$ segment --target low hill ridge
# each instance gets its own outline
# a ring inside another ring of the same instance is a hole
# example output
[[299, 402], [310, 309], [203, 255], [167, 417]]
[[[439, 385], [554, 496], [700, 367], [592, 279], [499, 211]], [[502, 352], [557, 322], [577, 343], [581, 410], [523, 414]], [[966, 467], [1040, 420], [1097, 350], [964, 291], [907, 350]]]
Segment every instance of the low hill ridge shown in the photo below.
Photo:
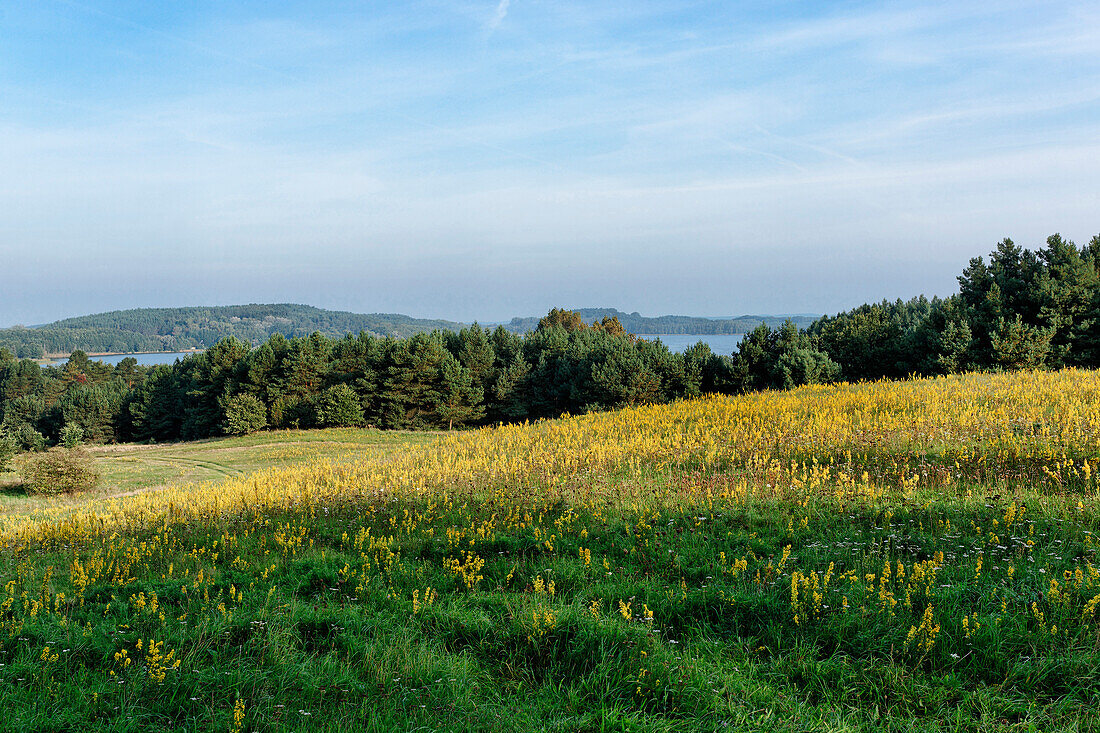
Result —
[[123, 353], [153, 351], [177, 351], [195, 348], [207, 348], [223, 338], [232, 336], [256, 345], [277, 333], [288, 337], [301, 336], [316, 332], [334, 336], [365, 331], [377, 336], [409, 336], [419, 332], [437, 329], [460, 329], [463, 323], [434, 319], [419, 319], [404, 315], [383, 313], [365, 314], [328, 310], [300, 304], [248, 304], [229, 306], [206, 306], [171, 308], [146, 308], [114, 311], [65, 319], [33, 328], [0, 329], [0, 345], [23, 357], [39, 357], [45, 354], [66, 354], [78, 349], [94, 353]]
[[[171, 351], [208, 348], [221, 339], [232, 336], [255, 345], [278, 333], [288, 337], [303, 336], [317, 331], [333, 338], [364, 331], [373, 335], [406, 337], [421, 332], [439, 329], [457, 331], [468, 324], [449, 320], [416, 318], [400, 314], [380, 313], [363, 314], [329, 310], [301, 304], [282, 303], [119, 310], [64, 319], [38, 326], [0, 329], [0, 346], [20, 357], [37, 358], [46, 355], [63, 355], [79, 349], [91, 353], [121, 353]], [[705, 335], [746, 333], [763, 323], [775, 327], [787, 320], [784, 316], [748, 315], [725, 319], [671, 315], [647, 317], [610, 308], [582, 308], [576, 310], [587, 323], [616, 316], [628, 332], [640, 334], [694, 334]], [[539, 316], [513, 318], [503, 325], [507, 330], [519, 333], [535, 330]], [[814, 321], [813, 317], [797, 316], [791, 319], [802, 328]]]
[[[780, 326], [787, 320], [788, 316], [756, 315], [745, 315], [722, 319], [674, 315], [666, 315], [655, 317], [644, 317], [637, 312], [627, 313], [614, 308], [580, 308], [575, 310], [585, 322], [601, 320], [606, 317], [616, 317], [627, 332], [638, 334], [689, 334], [698, 335], [743, 334], [751, 331], [763, 323], [772, 327]], [[503, 325], [509, 330], [520, 333], [532, 330], [538, 325], [539, 317], [518, 317]], [[788, 317], [801, 328], [807, 327], [820, 316], [801, 315]]]

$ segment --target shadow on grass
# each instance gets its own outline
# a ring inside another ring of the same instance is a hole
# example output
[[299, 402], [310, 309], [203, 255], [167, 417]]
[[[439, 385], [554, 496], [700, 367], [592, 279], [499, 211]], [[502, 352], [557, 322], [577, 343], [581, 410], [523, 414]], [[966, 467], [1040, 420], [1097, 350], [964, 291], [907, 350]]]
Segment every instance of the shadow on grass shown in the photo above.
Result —
[[14, 475], [6, 477], [0, 477], [0, 496], [21, 497], [26, 497], [30, 495], [21, 479]]

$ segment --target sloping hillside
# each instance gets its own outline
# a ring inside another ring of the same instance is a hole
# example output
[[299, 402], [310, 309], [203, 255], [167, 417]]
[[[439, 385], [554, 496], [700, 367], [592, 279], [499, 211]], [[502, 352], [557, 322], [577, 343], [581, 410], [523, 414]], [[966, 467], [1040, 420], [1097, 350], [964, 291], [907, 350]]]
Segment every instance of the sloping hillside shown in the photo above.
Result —
[[318, 331], [332, 337], [365, 331], [375, 335], [409, 336], [424, 331], [461, 328], [463, 324], [444, 320], [418, 319], [398, 314], [363, 314], [327, 310], [299, 304], [250, 304], [233, 306], [131, 309], [70, 318], [33, 328], [13, 328], [0, 330], [0, 345], [22, 357], [39, 357], [45, 354], [66, 354], [78, 349], [93, 353], [113, 352], [168, 351], [209, 347], [222, 338], [233, 336], [254, 345], [277, 333], [290, 337], [307, 335]]

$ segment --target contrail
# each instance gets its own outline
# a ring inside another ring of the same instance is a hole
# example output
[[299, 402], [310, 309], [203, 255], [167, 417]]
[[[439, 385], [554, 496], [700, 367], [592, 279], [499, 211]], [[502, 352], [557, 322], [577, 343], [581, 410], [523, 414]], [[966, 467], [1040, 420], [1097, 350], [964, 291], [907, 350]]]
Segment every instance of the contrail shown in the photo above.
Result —
[[487, 27], [490, 31], [496, 30], [501, 24], [507, 15], [511, 0], [500, 0], [494, 15], [490, 20]]

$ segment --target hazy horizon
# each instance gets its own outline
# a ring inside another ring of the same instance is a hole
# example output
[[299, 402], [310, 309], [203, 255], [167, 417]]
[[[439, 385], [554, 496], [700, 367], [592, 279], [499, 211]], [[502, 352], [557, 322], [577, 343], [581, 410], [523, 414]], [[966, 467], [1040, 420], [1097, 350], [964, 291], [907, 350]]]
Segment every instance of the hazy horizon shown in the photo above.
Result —
[[519, 0], [431, 1], [370, 8], [336, 2], [163, 4], [46, 0], [6, 6], [0, 14], [0, 212], [0, 324], [40, 324], [71, 316], [141, 307], [292, 302], [361, 313], [383, 312], [460, 321], [500, 321], [584, 302], [655, 315], [834, 313], [870, 301], [951, 294], [970, 257], [987, 254], [1004, 236], [1034, 250], [1056, 231], [1082, 245], [1100, 231], [1100, 9], [1090, 3], [1021, 1], [1007, 4], [642, 2], [611, 6]]
[[[828, 314], [804, 313], [747, 313], [728, 315], [702, 315], [690, 313], [647, 313], [639, 311], [627, 311], [612, 305], [606, 306], [572, 306], [560, 304], [552, 307], [562, 307], [567, 310], [607, 309], [612, 308], [628, 315], [635, 313], [646, 318], [656, 318], [664, 316], [682, 316], [702, 318], [710, 320], [731, 320], [747, 317], [815, 317]], [[132, 309], [110, 309], [110, 310], [85, 313], [74, 313], [46, 321], [30, 323], [0, 323], [0, 329], [17, 327], [36, 328], [67, 319]], [[456, 321], [462, 323], [477, 323], [484, 325], [506, 324], [515, 319], [545, 316], [545, 311], [537, 313], [515, 314], [506, 318], [478, 318]], [[226, 303], [224, 304], [197, 304], [158, 306], [139, 306], [135, 308], [177, 308], [233, 306], [251, 305], [247, 303]], [[391, 315], [403, 315], [426, 320], [456, 320], [440, 316], [419, 316], [405, 313], [399, 314], [391, 312], [376, 311], [372, 313]], [[293, 305], [313, 306], [309, 303], [298, 303]], [[274, 305], [257, 303], [254, 305]], [[371, 313], [361, 313], [366, 316]]]

